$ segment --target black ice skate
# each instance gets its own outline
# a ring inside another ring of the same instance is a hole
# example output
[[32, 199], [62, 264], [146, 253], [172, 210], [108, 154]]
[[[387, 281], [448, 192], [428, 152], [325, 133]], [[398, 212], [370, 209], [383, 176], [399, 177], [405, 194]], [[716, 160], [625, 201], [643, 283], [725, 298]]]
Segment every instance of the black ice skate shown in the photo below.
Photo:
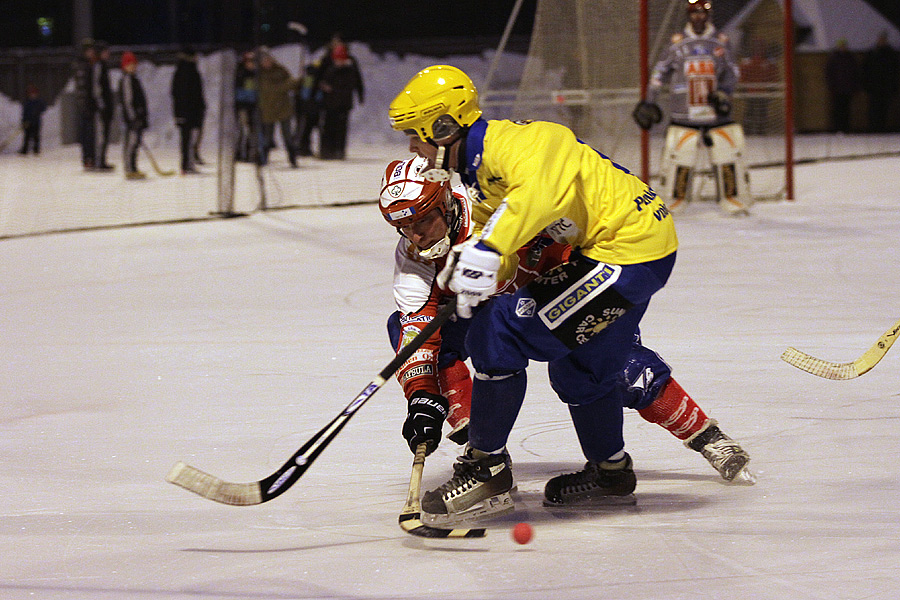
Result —
[[444, 525], [496, 516], [512, 511], [515, 507], [510, 495], [513, 483], [509, 457], [505, 451], [499, 454], [487, 454], [469, 447], [453, 466], [454, 474], [452, 478], [437, 489], [424, 493], [421, 504], [423, 522], [430, 525]]
[[740, 475], [740, 480], [751, 484], [756, 480], [747, 468], [750, 458], [737, 442], [721, 432], [715, 420], [711, 419], [707, 427], [693, 435], [684, 442], [687, 447], [701, 453], [726, 481], [734, 481]]
[[558, 476], [549, 480], [545, 487], [545, 498], [543, 504], [548, 507], [570, 507], [585, 508], [615, 505], [630, 505], [635, 503], [634, 490], [636, 486], [636, 479], [633, 469], [631, 457], [626, 453], [625, 459], [614, 462], [596, 462], [588, 461], [582, 471]]

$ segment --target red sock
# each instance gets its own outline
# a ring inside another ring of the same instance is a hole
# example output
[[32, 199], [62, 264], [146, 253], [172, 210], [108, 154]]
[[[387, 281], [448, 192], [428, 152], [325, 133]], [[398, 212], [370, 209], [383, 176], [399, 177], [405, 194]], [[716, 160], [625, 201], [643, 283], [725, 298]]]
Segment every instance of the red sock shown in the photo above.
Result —
[[469, 422], [471, 403], [472, 381], [467, 367], [464, 362], [456, 360], [447, 367], [440, 369], [438, 377], [442, 394], [448, 399], [450, 407], [447, 422], [454, 431]]
[[658, 424], [680, 439], [684, 440], [703, 429], [708, 421], [707, 415], [673, 378], [670, 378], [657, 397], [649, 406], [638, 411], [641, 416], [649, 422]]

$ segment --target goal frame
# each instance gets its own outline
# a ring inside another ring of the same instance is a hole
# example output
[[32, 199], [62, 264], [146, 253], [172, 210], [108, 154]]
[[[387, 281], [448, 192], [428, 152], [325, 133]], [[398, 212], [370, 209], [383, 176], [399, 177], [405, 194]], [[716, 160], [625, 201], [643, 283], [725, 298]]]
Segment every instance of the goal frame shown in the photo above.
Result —
[[[783, 46], [782, 57], [783, 81], [773, 84], [772, 93], [783, 96], [783, 154], [784, 188], [779, 197], [791, 200], [795, 199], [793, 170], [794, 164], [794, 138], [795, 134], [793, 72], [794, 34], [792, 0], [779, 0], [782, 10], [782, 28], [781, 35]], [[485, 106], [509, 106], [517, 94], [508, 90], [492, 90], [491, 85], [510, 33], [518, 16], [523, 0], [517, 0], [510, 14], [505, 30], [489, 67], [486, 79], [483, 84], [482, 101]], [[638, 0], [636, 7], [639, 11], [639, 62], [633, 66], [638, 71], [639, 87], [634, 89], [634, 103], [646, 96], [652, 58], [650, 54], [649, 0]], [[557, 90], [550, 92], [553, 100], [532, 98], [531, 102], [537, 105], [553, 102], [559, 105], [583, 106], [604, 95], [604, 90]], [[638, 130], [634, 135], [638, 137], [640, 175], [646, 182], [651, 180], [651, 135], [649, 131]], [[781, 166], [781, 159], [767, 167]], [[742, 92], [740, 84], [735, 93], [739, 96]], [[617, 100], [621, 102], [623, 98], [620, 94]], [[670, 0], [675, 3], [684, 0]]]

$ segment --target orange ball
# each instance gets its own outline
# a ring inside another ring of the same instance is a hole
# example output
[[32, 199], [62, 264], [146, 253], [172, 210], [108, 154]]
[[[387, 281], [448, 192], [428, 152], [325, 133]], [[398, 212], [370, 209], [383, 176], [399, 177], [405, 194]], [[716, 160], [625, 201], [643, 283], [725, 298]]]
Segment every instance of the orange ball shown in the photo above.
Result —
[[530, 524], [522, 522], [515, 525], [512, 531], [512, 538], [519, 544], [526, 544], [530, 542], [534, 534], [534, 530]]

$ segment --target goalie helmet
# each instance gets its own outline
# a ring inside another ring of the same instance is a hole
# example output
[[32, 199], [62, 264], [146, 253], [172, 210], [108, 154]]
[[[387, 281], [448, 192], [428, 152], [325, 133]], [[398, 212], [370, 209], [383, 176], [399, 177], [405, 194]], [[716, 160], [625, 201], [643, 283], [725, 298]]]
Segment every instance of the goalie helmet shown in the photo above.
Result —
[[451, 234], [458, 231], [461, 212], [458, 199], [452, 194], [450, 184], [446, 181], [438, 182], [427, 180], [422, 173], [428, 169], [428, 161], [420, 156], [411, 159], [393, 161], [387, 167], [383, 176], [379, 201], [379, 208], [385, 220], [403, 234], [402, 229], [422, 220], [433, 210], [438, 210], [447, 224], [447, 231], [444, 237], [430, 248], [418, 251], [421, 256], [430, 260], [444, 255], [449, 251]]
[[392, 128], [410, 135], [416, 135], [424, 142], [445, 140], [462, 129], [470, 126], [481, 117], [482, 111], [479, 106], [477, 89], [469, 77], [458, 68], [446, 65], [435, 65], [422, 70], [413, 77], [389, 106], [389, 117]]

